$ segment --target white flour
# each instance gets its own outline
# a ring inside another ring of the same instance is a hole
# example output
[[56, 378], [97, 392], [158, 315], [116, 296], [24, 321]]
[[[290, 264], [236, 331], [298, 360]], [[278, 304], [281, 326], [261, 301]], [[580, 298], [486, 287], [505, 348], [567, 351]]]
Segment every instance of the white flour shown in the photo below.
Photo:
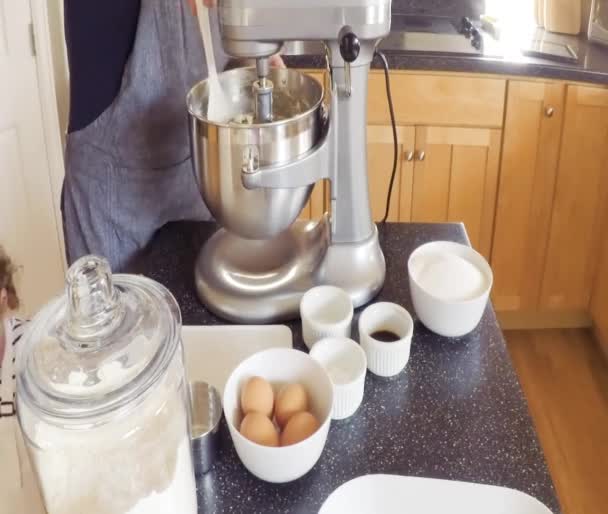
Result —
[[196, 496], [192, 496], [192, 491], [195, 487], [194, 477], [192, 473], [190, 443], [190, 439], [187, 438], [182, 441], [178, 450], [178, 458], [174, 478], [170, 485], [166, 490], [159, 493], [154, 492], [148, 496], [140, 500], [127, 514], [166, 514], [173, 513], [177, 514], [188, 513], [197, 513], [197, 507]]
[[45, 422], [23, 405], [20, 411], [24, 429], [34, 442], [31, 454], [37, 469], [43, 494], [49, 514], [197, 514], [196, 489], [190, 447], [189, 421], [184, 393], [183, 375], [180, 359], [175, 359], [163, 380], [128, 414], [104, 424], [83, 429], [67, 429]]
[[438, 298], [449, 301], [465, 301], [476, 297], [482, 294], [487, 286], [487, 282], [482, 272], [467, 260], [459, 256], [449, 253], [438, 252], [430, 254], [421, 254], [414, 261], [412, 266], [416, 280], [425, 291]]

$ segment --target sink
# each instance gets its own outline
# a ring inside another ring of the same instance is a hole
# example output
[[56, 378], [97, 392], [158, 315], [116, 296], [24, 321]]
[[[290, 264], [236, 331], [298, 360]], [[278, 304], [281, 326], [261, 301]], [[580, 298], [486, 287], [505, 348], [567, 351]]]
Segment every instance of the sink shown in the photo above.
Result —
[[502, 487], [454, 481], [393, 475], [366, 475], [352, 480], [342, 485], [331, 494], [320, 509], [319, 514], [402, 514], [406, 512], [422, 514], [552, 514], [550, 510], [540, 502], [525, 493]]
[[382, 41], [380, 48], [386, 50], [417, 52], [441, 53], [475, 55], [481, 53], [471, 45], [470, 40], [459, 34], [441, 34], [425, 32], [392, 32], [387, 38]]
[[[391, 34], [381, 42], [380, 48], [388, 50], [435, 51], [440, 52], [451, 51], [451, 53], [477, 53], [470, 46], [469, 42], [463, 36], [459, 35], [451, 18], [436, 16], [400, 14], [394, 13], [392, 17]], [[284, 45], [282, 53], [287, 56], [310, 55], [322, 55], [324, 51], [323, 44], [318, 41], [288, 41]], [[454, 52], [455, 46], [459, 50]]]

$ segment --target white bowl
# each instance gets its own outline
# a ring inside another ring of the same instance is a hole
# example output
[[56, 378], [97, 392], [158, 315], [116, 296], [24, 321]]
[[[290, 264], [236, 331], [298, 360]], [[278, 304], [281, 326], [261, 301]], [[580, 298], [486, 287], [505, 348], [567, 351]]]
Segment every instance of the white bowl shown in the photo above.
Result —
[[[298, 350], [277, 348], [259, 352], [243, 361], [232, 373], [227, 382], [224, 391], [223, 404], [225, 417], [237, 454], [246, 468], [254, 475], [264, 481], [276, 483], [290, 482], [299, 478], [308, 472], [318, 460], [325, 445], [330, 425], [333, 402], [333, 386], [328, 374], [320, 364], [307, 354]], [[242, 436], [238, 429], [242, 418], [240, 408], [240, 391], [247, 380], [254, 376], [263, 377], [271, 383], [276, 395], [282, 386], [288, 383], [301, 383], [306, 389], [309, 395], [311, 410], [321, 424], [320, 428], [308, 438], [296, 444], [284, 447], [268, 447], [257, 444]]]
[[[439, 241], [425, 244], [417, 248], [411, 255], [408, 261], [408, 270], [410, 287], [413, 303], [417, 316], [428, 329], [440, 335], [448, 337], [461, 337], [474, 330], [481, 320], [487, 304], [493, 281], [493, 274], [490, 266], [483, 256], [468, 246], [452, 242]], [[416, 265], [421, 257], [442, 254], [456, 255], [466, 260], [481, 272], [484, 280], [483, 286], [474, 295], [462, 300], [454, 300], [442, 298], [425, 290], [418, 279]]]
[[351, 339], [345, 338], [326, 338], [316, 343], [310, 352], [310, 356], [321, 364], [327, 371], [333, 384], [334, 394], [334, 403], [332, 413], [332, 419], [339, 420], [348, 418], [354, 414], [362, 402], [364, 394], [364, 386], [367, 367], [367, 360], [366, 355], [360, 345]]
[[305, 343], [310, 350], [316, 342], [327, 337], [344, 337], [349, 338], [351, 334], [351, 327], [354, 310], [351, 298], [344, 290], [333, 286], [318, 286], [307, 291], [302, 298], [300, 305], [300, 312], [302, 324], [302, 334]]

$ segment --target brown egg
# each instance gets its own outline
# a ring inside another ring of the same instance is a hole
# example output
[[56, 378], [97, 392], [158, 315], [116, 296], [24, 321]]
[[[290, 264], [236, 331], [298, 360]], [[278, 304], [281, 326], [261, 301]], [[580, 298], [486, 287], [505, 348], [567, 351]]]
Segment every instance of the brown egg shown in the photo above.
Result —
[[240, 433], [245, 437], [251, 441], [261, 445], [275, 447], [279, 446], [279, 435], [274, 425], [270, 419], [264, 415], [258, 412], [251, 412], [245, 416], [241, 423], [240, 429]]
[[283, 428], [291, 417], [296, 413], [306, 411], [308, 410], [308, 395], [305, 388], [301, 384], [295, 383], [283, 387], [277, 396], [275, 406], [275, 417], [278, 425]]
[[288, 446], [300, 442], [309, 437], [319, 428], [320, 424], [314, 416], [308, 412], [299, 412], [292, 416], [287, 423], [281, 435], [280, 440], [281, 446]]
[[244, 415], [248, 414], [252, 412], [258, 412], [268, 417], [272, 416], [274, 401], [274, 395], [271, 384], [261, 377], [251, 377], [243, 387], [241, 391], [241, 408]]

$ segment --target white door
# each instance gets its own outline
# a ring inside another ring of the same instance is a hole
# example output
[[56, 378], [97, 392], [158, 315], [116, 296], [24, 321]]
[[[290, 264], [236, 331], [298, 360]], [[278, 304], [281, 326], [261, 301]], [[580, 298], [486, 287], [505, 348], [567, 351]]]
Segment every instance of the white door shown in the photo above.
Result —
[[17, 284], [23, 304], [23, 313], [29, 316], [63, 288], [64, 264], [54, 207], [40, 101], [36, 65], [30, 33], [31, 12], [28, 0], [0, 0], [0, 242], [20, 268], [17, 279]]

